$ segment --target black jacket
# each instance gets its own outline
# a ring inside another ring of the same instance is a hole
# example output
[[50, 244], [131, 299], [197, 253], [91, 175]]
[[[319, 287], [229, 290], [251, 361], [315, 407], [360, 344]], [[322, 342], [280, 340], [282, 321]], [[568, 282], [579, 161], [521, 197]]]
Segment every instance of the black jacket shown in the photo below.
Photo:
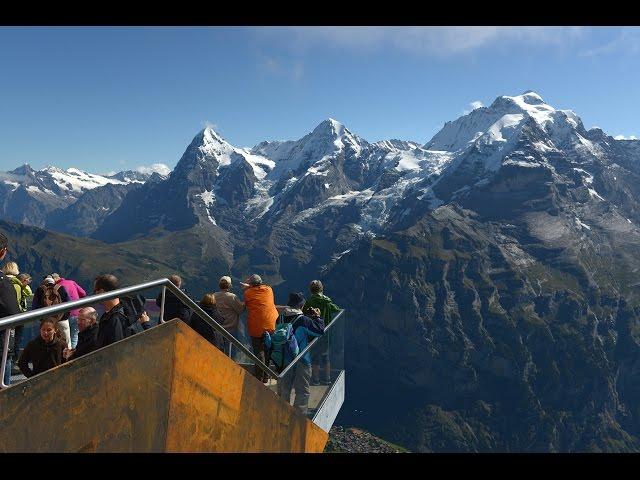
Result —
[[75, 350], [72, 356], [70, 356], [68, 360], [72, 360], [89, 353], [97, 349], [96, 345], [99, 326], [97, 323], [84, 330], [78, 333], [78, 342]]
[[132, 296], [119, 297], [120, 302], [123, 308], [123, 312], [128, 320], [127, 324], [124, 327], [124, 336], [127, 337], [137, 333], [140, 333], [149, 328], [151, 326], [144, 327], [151, 322], [147, 322], [144, 325], [140, 324], [138, 319], [145, 311], [144, 307], [145, 303], [145, 298], [141, 295], [134, 295]]
[[127, 336], [124, 331], [125, 326], [128, 324], [128, 319], [124, 313], [122, 304], [118, 304], [100, 317], [96, 341], [96, 349], [109, 345], [123, 339]]
[[[62, 352], [67, 346], [66, 342], [57, 336], [51, 343], [47, 344], [40, 335], [29, 342], [23, 351], [18, 361], [18, 365], [22, 373], [28, 378], [57, 366], [63, 363], [63, 359]], [[33, 365], [33, 369], [30, 369], [28, 365], [30, 361]]]
[[[179, 318], [186, 323], [188, 323], [191, 315], [191, 310], [187, 307], [171, 292], [167, 289], [165, 297], [164, 320], [168, 321], [175, 318]], [[156, 303], [158, 307], [161, 307], [162, 292], [156, 297]], [[186, 294], [188, 294], [185, 289], [180, 289]]]
[[[192, 315], [189, 323], [192, 328], [211, 343], [224, 352], [224, 337], [209, 324], [202, 319], [194, 312]], [[224, 317], [220, 314], [215, 305], [213, 306], [204, 306], [200, 304], [198, 305], [211, 317], [221, 325], [224, 321]]]

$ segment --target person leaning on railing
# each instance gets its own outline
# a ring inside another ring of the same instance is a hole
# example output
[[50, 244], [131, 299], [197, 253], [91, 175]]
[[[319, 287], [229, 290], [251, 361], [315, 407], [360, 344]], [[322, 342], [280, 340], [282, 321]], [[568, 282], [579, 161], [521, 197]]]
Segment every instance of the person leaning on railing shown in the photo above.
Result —
[[[320, 312], [317, 308], [309, 307], [304, 314], [301, 309], [305, 303], [305, 299], [302, 293], [290, 293], [288, 302], [282, 313], [284, 323], [290, 323], [300, 351], [304, 350], [312, 339], [323, 335], [325, 328], [324, 323], [320, 316]], [[312, 374], [311, 357], [308, 350], [288, 374], [277, 381], [278, 395], [288, 402], [293, 388], [295, 395], [293, 406], [299, 408], [305, 416], [308, 412], [308, 405], [310, 394], [310, 382]]]
[[[324, 321], [325, 326], [329, 326], [335, 314], [340, 311], [340, 307], [334, 304], [330, 297], [323, 294], [324, 288], [321, 280], [314, 280], [310, 283], [309, 288], [311, 295], [306, 301], [302, 311], [310, 307], [319, 308], [321, 317]], [[329, 343], [328, 337], [324, 337], [319, 340], [313, 355], [312, 369], [313, 371], [311, 382], [312, 386], [322, 384], [328, 385], [331, 381], [330, 374]]]
[[[176, 296], [168, 289], [165, 291], [164, 310], [164, 321], [168, 321], [177, 318], [188, 324], [191, 315], [191, 310]], [[179, 289], [188, 296], [188, 292], [182, 287], [183, 282], [181, 277], [176, 274], [166, 277]], [[159, 293], [156, 299], [156, 305], [161, 308], [162, 302], [162, 292]]]
[[[222, 325], [232, 336], [237, 337], [239, 318], [240, 314], [244, 311], [245, 305], [234, 293], [230, 292], [232, 286], [232, 282], [230, 276], [222, 276], [219, 281], [219, 285], [220, 291], [214, 293], [217, 309], [224, 319]], [[230, 346], [230, 342], [225, 343]]]
[[[208, 323], [194, 313], [192, 315], [189, 323], [192, 328], [213, 345], [226, 354], [228, 349], [228, 341]], [[203, 297], [199, 304], [206, 314], [218, 323], [222, 325], [224, 323], [224, 319], [218, 310], [215, 297], [213, 293], [206, 293]]]
[[[241, 285], [244, 290], [244, 300], [247, 311], [247, 330], [252, 342], [252, 348], [255, 355], [265, 364], [267, 354], [263, 336], [265, 330], [273, 334], [276, 321], [279, 315], [275, 305], [274, 293], [270, 286], [263, 284], [261, 277], [256, 274], [252, 274], [247, 280], [247, 282], [241, 282]], [[268, 375], [256, 363], [254, 366], [254, 376], [264, 383], [268, 382]]]

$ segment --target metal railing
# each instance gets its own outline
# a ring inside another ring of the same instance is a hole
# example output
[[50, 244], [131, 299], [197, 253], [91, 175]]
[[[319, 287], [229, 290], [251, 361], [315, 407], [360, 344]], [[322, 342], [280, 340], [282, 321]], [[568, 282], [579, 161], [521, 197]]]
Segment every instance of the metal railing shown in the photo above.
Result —
[[[164, 316], [166, 293], [167, 288], [173, 294], [185, 305], [251, 360], [264, 372], [276, 380], [284, 377], [321, 337], [314, 338], [292, 361], [282, 372], [278, 373], [263, 362], [241, 342], [232, 335], [223, 327], [212, 318], [194, 301], [167, 278], [161, 278], [153, 281], [126, 287], [100, 294], [88, 296], [81, 299], [17, 314], [0, 319], [0, 331], [5, 330], [2, 359], [0, 366], [0, 372], [1, 376], [0, 387], [5, 388], [9, 386], [4, 384], [4, 373], [6, 366], [9, 342], [9, 329], [31, 321], [91, 305], [127, 295], [155, 288], [162, 287], [159, 323], [165, 323]], [[345, 310], [340, 310], [325, 329], [325, 332], [329, 330], [343, 314]]]
[[[296, 364], [313, 346], [316, 342], [320, 341], [322, 337], [316, 337], [311, 341], [307, 345], [291, 362], [288, 366], [284, 368], [278, 376], [280, 378], [284, 377], [290, 369], [292, 369]], [[344, 309], [342, 309], [334, 316], [328, 326], [325, 327], [324, 333], [331, 329], [332, 326], [336, 324], [336, 320], [337, 320], [344, 314]]]
[[134, 293], [155, 288], [162, 287], [160, 318], [159, 323], [164, 323], [164, 311], [166, 292], [167, 288], [179, 299], [195, 313], [250, 359], [262, 370], [270, 376], [277, 379], [279, 375], [251, 352], [247, 347], [213, 319], [195, 302], [166, 278], [131, 286], [100, 294], [88, 296], [78, 300], [63, 303], [13, 315], [0, 319], [0, 331], [5, 330], [2, 359], [0, 366], [1, 380], [0, 385], [3, 389], [9, 386], [4, 384], [4, 374], [6, 366], [10, 337], [8, 329], [42, 318], [91, 305]]

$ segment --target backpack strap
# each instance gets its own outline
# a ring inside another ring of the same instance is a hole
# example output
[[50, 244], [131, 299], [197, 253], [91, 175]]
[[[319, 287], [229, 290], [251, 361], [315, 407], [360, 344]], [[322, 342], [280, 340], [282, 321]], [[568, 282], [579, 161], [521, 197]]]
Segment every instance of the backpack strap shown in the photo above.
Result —
[[299, 315], [291, 322], [292, 330], [293, 330], [295, 324], [298, 320], [304, 316], [302, 313], [301, 315]]

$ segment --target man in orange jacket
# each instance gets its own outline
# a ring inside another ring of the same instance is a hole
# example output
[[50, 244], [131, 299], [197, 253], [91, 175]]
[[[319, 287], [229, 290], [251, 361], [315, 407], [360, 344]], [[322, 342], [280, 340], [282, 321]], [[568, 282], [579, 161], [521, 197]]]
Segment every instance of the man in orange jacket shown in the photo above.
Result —
[[[247, 327], [248, 333], [252, 340], [252, 348], [255, 355], [264, 363], [266, 363], [266, 353], [263, 336], [265, 330], [273, 334], [276, 322], [279, 314], [276, 308], [273, 290], [270, 286], [263, 284], [260, 275], [254, 274], [247, 279], [247, 283], [240, 283], [244, 291], [244, 300], [247, 311]], [[256, 364], [254, 367], [254, 376], [264, 383], [268, 382], [268, 375]]]

